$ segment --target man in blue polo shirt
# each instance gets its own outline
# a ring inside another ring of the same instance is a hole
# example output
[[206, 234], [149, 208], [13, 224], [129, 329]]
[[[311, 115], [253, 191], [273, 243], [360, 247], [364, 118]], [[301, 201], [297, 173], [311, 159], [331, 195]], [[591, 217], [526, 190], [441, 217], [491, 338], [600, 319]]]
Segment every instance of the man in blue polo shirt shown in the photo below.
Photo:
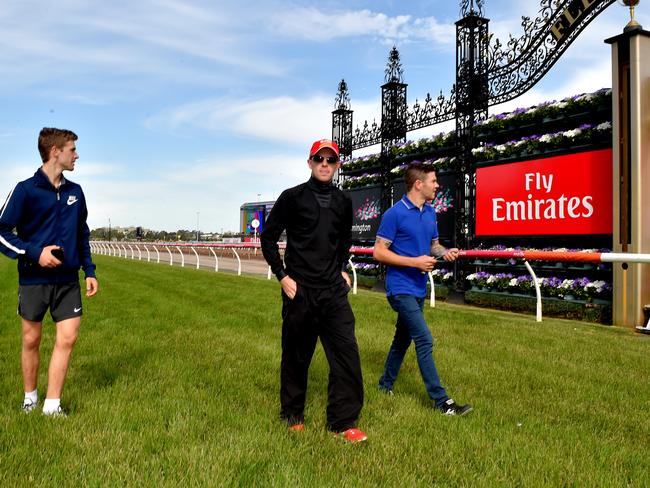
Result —
[[435, 210], [430, 203], [434, 199], [438, 186], [434, 167], [415, 163], [407, 168], [405, 175], [407, 194], [383, 215], [376, 239], [373, 256], [376, 260], [387, 265], [386, 286], [388, 303], [398, 313], [395, 335], [387, 357], [383, 373], [379, 381], [379, 389], [391, 393], [401, 365], [412, 340], [415, 344], [418, 365], [428, 394], [437, 409], [448, 415], [464, 415], [472, 411], [471, 405], [459, 405], [450, 398], [441, 384], [432, 354], [433, 339], [424, 317], [423, 310], [427, 289], [427, 273], [432, 270], [438, 259], [453, 261], [458, 257], [458, 248], [447, 249], [439, 243]]

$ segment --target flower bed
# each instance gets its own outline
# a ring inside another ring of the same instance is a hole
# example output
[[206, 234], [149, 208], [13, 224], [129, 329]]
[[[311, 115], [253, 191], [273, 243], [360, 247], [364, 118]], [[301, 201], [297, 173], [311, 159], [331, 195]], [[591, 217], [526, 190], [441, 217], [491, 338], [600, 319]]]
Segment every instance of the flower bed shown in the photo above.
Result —
[[472, 149], [472, 153], [478, 162], [530, 155], [547, 151], [563, 149], [584, 145], [590, 145], [603, 144], [610, 140], [612, 127], [610, 122], [604, 122], [598, 125], [584, 124], [577, 128], [570, 130], [548, 134], [527, 136], [515, 141], [512, 141], [497, 145], [487, 143], [479, 147]]
[[[591, 280], [587, 277], [572, 279], [567, 279], [555, 277], [544, 277], [538, 279], [542, 296], [567, 300], [591, 302], [598, 301], [612, 302], [612, 285], [603, 280]], [[466, 276], [467, 283], [475, 290], [512, 293], [527, 295], [535, 295], [534, 284], [530, 275], [522, 275], [516, 276], [511, 273], [500, 273], [492, 274], [484, 271], [480, 271]]]
[[432, 137], [419, 139], [418, 141], [413, 141], [409, 140], [403, 143], [396, 145], [391, 148], [391, 154], [395, 157], [399, 157], [414, 154], [426, 153], [446, 148], [453, 148], [455, 145], [455, 132], [449, 132], [447, 133], [441, 133]]
[[475, 127], [476, 136], [487, 133], [540, 123], [546, 120], [569, 117], [577, 114], [594, 111], [611, 107], [611, 89], [606, 88], [595, 92], [572, 96], [559, 101], [546, 102], [526, 108], [519, 108], [511, 112], [493, 115]]
[[341, 170], [345, 172], [367, 168], [374, 168], [379, 166], [379, 154], [372, 154], [361, 157], [355, 158], [350, 160], [342, 162]]
[[366, 173], [361, 176], [354, 176], [346, 178], [341, 185], [343, 189], [348, 189], [379, 184], [381, 180], [381, 176], [379, 173], [369, 174]]

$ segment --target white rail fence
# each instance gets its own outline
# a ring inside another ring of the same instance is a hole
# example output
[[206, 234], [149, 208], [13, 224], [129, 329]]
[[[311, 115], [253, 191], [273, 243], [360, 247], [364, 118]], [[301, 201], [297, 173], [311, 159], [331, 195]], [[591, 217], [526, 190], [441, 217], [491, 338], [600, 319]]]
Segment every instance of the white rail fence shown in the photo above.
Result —
[[[260, 247], [260, 243], [224, 244], [210, 244], [148, 243], [136, 242], [124, 243], [101, 241], [91, 241], [90, 245], [93, 253], [135, 260], [135, 253], [137, 249], [138, 260], [143, 260], [143, 249], [146, 253], [146, 260], [151, 263], [154, 259], [156, 263], [161, 263], [161, 256], [159, 248], [167, 250], [169, 258], [169, 266], [174, 264], [172, 249], [176, 251], [180, 257], [180, 264], [183, 268], [186, 262], [185, 257], [192, 252], [196, 260], [195, 267], [200, 270], [202, 256], [206, 266], [212, 267], [210, 260], [210, 253], [214, 259], [214, 271], [219, 272], [219, 257], [216, 252], [231, 252], [236, 259], [237, 263], [236, 273], [240, 276], [242, 272], [241, 252], [252, 251], [255, 255]], [[609, 253], [593, 257], [593, 261], [650, 263], [650, 255], [636, 254], [613, 254]], [[525, 266], [532, 278], [536, 294], [536, 322], [542, 322], [542, 299], [539, 281], [528, 260], [522, 259]], [[352, 272], [352, 293], [356, 295], [358, 290], [358, 278], [355, 264], [350, 258], [349, 262]], [[435, 290], [433, 273], [428, 273], [430, 288], [430, 295], [429, 299], [430, 307], [435, 307]], [[372, 255], [372, 248], [354, 248], [350, 250], [352, 255]], [[484, 251], [461, 251], [461, 258], [469, 257], [473, 254], [481, 253], [486, 255], [499, 253]], [[272, 275], [270, 267], [267, 266], [267, 279], [271, 279]], [[153, 250], [156, 254], [155, 258], [151, 257]], [[650, 320], [646, 327], [650, 330]], [[281, 251], [285, 246], [280, 244]], [[524, 256], [514, 256], [520, 259]], [[126, 248], [128, 245], [130, 256]], [[558, 260], [567, 260], [565, 257]], [[199, 252], [205, 250], [205, 254]]]

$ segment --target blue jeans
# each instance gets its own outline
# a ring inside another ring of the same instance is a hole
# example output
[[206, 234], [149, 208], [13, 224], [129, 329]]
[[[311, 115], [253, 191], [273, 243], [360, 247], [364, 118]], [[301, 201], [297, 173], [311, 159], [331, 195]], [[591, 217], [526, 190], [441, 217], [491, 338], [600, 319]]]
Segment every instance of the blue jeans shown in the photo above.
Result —
[[385, 363], [384, 372], [379, 381], [379, 389], [391, 390], [398, 374], [405, 355], [412, 341], [415, 343], [416, 353], [419, 368], [429, 397], [439, 406], [449, 398], [440, 381], [433, 357], [433, 339], [429, 329], [424, 319], [423, 310], [425, 299], [407, 295], [396, 295], [387, 297], [390, 305], [398, 314], [397, 318], [395, 335]]

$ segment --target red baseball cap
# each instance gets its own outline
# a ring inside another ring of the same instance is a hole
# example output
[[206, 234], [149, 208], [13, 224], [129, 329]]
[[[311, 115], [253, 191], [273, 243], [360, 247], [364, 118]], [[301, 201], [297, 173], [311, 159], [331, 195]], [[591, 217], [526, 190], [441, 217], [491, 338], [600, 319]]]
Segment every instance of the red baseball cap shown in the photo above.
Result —
[[328, 139], [323, 139], [316, 141], [312, 144], [311, 149], [309, 155], [310, 158], [324, 148], [330, 148], [335, 152], [337, 157], [339, 157], [339, 148], [336, 142]]

